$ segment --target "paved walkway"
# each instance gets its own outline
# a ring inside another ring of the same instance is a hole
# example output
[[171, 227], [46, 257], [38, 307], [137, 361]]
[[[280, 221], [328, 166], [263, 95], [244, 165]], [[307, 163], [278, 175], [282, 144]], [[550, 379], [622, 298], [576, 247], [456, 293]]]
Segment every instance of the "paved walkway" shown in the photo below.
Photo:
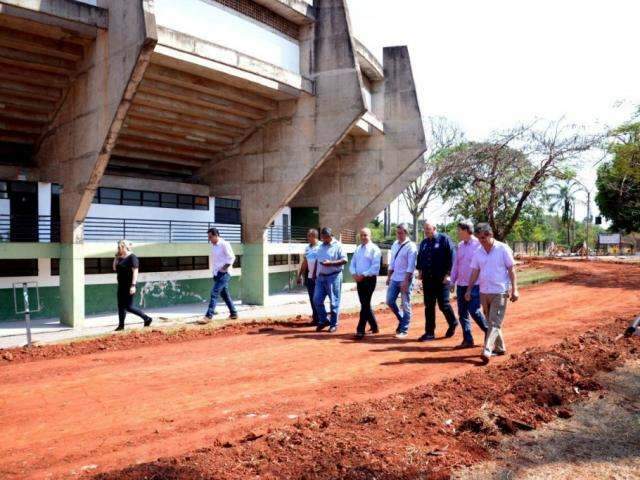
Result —
[[[114, 330], [118, 323], [117, 313], [112, 314], [88, 316], [85, 321], [85, 326], [80, 329], [74, 329], [60, 324], [58, 318], [32, 320], [32, 338], [34, 342], [49, 343], [107, 334]], [[311, 315], [306, 290], [270, 296], [268, 306], [253, 306], [238, 304], [238, 308], [240, 319], [258, 319], [303, 316]], [[154, 319], [153, 327], [170, 327], [195, 323], [205, 313], [206, 305], [201, 304], [178, 305], [170, 307], [146, 310]], [[11, 322], [0, 322], [0, 349], [23, 346], [27, 343], [26, 336], [25, 321], [13, 321]], [[346, 284], [343, 288], [342, 311], [356, 310], [359, 306], [355, 284]], [[373, 306], [385, 301], [385, 279], [381, 277], [378, 282], [378, 287], [373, 298]], [[142, 320], [130, 313], [127, 317], [127, 329], [142, 329]], [[228, 312], [226, 306], [222, 303], [214, 320], [221, 322], [227, 320]]]

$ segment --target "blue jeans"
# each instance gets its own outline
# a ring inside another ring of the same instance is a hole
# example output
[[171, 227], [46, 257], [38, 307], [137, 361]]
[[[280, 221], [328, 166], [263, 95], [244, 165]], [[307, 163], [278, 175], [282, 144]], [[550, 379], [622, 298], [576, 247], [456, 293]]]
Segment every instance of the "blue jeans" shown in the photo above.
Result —
[[479, 285], [473, 287], [471, 294], [471, 301], [467, 302], [464, 298], [467, 288], [466, 286], [457, 286], [457, 303], [459, 320], [461, 324], [463, 332], [463, 338], [465, 342], [473, 342], [471, 324], [469, 316], [471, 316], [482, 331], [486, 333], [488, 328], [486, 319], [481, 309]]
[[305, 283], [307, 290], [312, 310], [312, 318], [314, 323], [318, 323], [318, 314], [315, 302], [314, 301], [314, 294], [315, 290], [316, 280], [310, 278], [306, 278]]
[[[342, 271], [331, 275], [317, 275], [313, 303], [315, 304], [318, 317], [318, 321], [319, 325], [326, 325], [328, 322], [331, 327], [337, 327], [339, 323], [339, 314], [341, 295], [341, 287], [343, 278]], [[331, 308], [330, 320], [328, 320], [324, 302], [327, 295], [329, 297]]]
[[213, 277], [214, 283], [211, 292], [211, 299], [207, 310], [206, 317], [211, 318], [213, 317], [219, 297], [223, 299], [232, 315], [237, 313], [236, 309], [230, 296], [228, 288], [231, 277], [229, 273], [223, 272], [219, 272]]
[[[399, 321], [397, 332], [407, 333], [409, 328], [412, 314], [411, 299], [411, 293], [413, 286], [413, 282], [411, 282], [406, 293], [401, 292], [401, 286], [402, 282], [391, 280], [387, 292], [386, 302]], [[401, 295], [401, 309], [398, 308], [397, 301], [398, 295]]]

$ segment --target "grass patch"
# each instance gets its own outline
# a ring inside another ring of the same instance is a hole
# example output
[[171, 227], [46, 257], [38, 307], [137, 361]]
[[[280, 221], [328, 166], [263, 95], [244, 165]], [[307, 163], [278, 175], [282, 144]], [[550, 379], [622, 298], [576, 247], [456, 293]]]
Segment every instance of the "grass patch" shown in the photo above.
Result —
[[544, 283], [554, 280], [562, 276], [564, 273], [548, 268], [527, 268], [517, 273], [519, 286], [523, 286]]

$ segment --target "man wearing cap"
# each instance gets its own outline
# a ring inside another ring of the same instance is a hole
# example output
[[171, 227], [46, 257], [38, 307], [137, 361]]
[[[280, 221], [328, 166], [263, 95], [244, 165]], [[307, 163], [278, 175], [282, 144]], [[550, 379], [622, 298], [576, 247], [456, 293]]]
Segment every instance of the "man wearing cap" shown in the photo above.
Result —
[[[316, 257], [316, 267], [315, 272], [316, 278], [316, 282], [314, 294], [314, 301], [318, 315], [318, 325], [315, 331], [321, 331], [328, 326], [330, 334], [336, 332], [339, 322], [339, 314], [341, 295], [341, 289], [343, 276], [342, 271], [344, 266], [347, 262], [347, 257], [344, 251], [341, 243], [334, 239], [330, 228], [326, 227], [320, 231], [321, 243], [318, 249]], [[331, 307], [331, 312], [330, 319], [327, 318], [327, 314], [324, 302], [328, 295]]]
[[[396, 338], [403, 338], [407, 337], [412, 314], [411, 297], [416, 262], [417, 250], [415, 243], [408, 238], [409, 230], [407, 223], [400, 223], [396, 229], [396, 235], [397, 239], [392, 246], [390, 254], [391, 254], [388, 270], [387, 286], [388, 285], [386, 302], [399, 321], [396, 331]], [[402, 314], [397, 305], [397, 298], [399, 294], [401, 297], [401, 304]]]
[[212, 245], [212, 265], [214, 285], [211, 291], [211, 296], [208, 309], [204, 317], [197, 322], [200, 324], [207, 324], [212, 320], [217, 304], [218, 298], [222, 297], [229, 310], [231, 319], [237, 319], [238, 315], [228, 288], [231, 277], [231, 269], [234, 262], [235, 258], [231, 245], [221, 237], [218, 228], [212, 228], [208, 230], [208, 237], [209, 241]]
[[459, 348], [470, 348], [474, 346], [471, 322], [469, 317], [471, 316], [483, 333], [487, 333], [487, 323], [481, 309], [480, 300], [480, 289], [477, 283], [472, 286], [471, 295], [471, 302], [466, 302], [465, 295], [471, 274], [471, 262], [475, 254], [481, 247], [479, 240], [473, 234], [473, 224], [469, 221], [462, 221], [458, 223], [458, 236], [460, 240], [457, 250], [451, 274], [451, 281], [452, 289], [457, 283], [457, 303], [459, 320], [462, 327], [463, 335], [463, 341]]
[[484, 348], [482, 354], [482, 359], [485, 364], [489, 363], [491, 355], [503, 355], [507, 352], [502, 333], [502, 326], [505, 316], [508, 299], [515, 303], [519, 298], [519, 294], [513, 256], [511, 248], [507, 245], [494, 239], [491, 226], [485, 222], [477, 225], [475, 231], [482, 247], [477, 250], [471, 262], [471, 274], [465, 296], [466, 301], [471, 302], [473, 287], [479, 278], [480, 296], [481, 304], [488, 321], [488, 331], [485, 338]]
[[357, 327], [356, 338], [360, 339], [364, 338], [367, 324], [369, 324], [371, 333], [376, 334], [379, 330], [377, 322], [371, 304], [372, 296], [375, 290], [381, 262], [381, 252], [378, 246], [371, 241], [371, 230], [367, 228], [360, 229], [360, 237], [361, 243], [356, 249], [353, 255], [350, 266], [350, 271], [356, 283], [358, 296], [361, 306], [359, 322]]
[[437, 232], [436, 226], [429, 222], [425, 222], [424, 227], [425, 238], [420, 245], [417, 261], [418, 278], [422, 280], [425, 309], [425, 332], [418, 341], [429, 341], [435, 339], [436, 316], [435, 308], [437, 303], [449, 326], [445, 335], [448, 339], [453, 336], [458, 323], [450, 301], [450, 277], [455, 254], [453, 243], [446, 234]]

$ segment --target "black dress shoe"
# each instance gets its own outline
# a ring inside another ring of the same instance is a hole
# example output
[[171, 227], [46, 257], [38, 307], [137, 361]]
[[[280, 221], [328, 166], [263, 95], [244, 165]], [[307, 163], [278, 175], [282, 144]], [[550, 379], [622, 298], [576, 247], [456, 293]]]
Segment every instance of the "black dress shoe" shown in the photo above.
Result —
[[377, 334], [379, 333], [379, 329], [377, 328], [375, 329], [371, 329], [370, 328], [369, 333], [373, 334]]
[[229, 319], [236, 320], [234, 319], [238, 319], [238, 314], [236, 313], [231, 313], [229, 317]]
[[461, 349], [474, 348], [475, 346], [474, 342], [463, 341], [461, 344], [456, 347], [456, 348]]
[[125, 327], [123, 326], [119, 326], [113, 331], [123, 331]]
[[322, 331], [327, 327], [330, 325], [327, 323], [323, 324], [318, 324], [316, 328], [316, 332], [318, 332]]
[[364, 339], [365, 335], [365, 333], [356, 333], [355, 335], [355, 339], [357, 340], [361, 340]]
[[453, 325], [448, 328], [447, 331], [445, 335], [446, 338], [452, 338], [455, 333], [455, 331], [457, 327], [457, 325]]
[[502, 356], [506, 355], [506, 351], [494, 351], [496, 350], [492, 351], [492, 355], [495, 356]]
[[144, 320], [144, 327], [149, 327], [151, 324], [153, 320], [151, 317], [148, 317], [148, 318]]

